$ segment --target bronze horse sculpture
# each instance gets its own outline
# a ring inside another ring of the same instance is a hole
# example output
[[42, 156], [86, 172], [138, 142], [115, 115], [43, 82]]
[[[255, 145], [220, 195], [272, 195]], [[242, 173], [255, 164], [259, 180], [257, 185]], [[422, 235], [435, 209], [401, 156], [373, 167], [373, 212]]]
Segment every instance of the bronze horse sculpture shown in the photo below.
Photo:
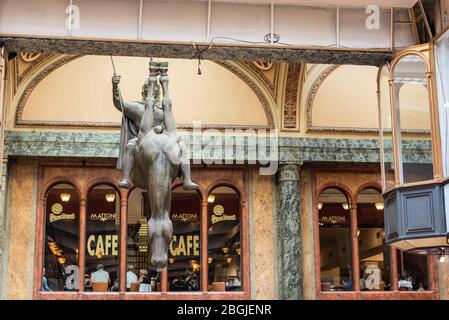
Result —
[[[150, 250], [150, 264], [160, 270], [166, 265], [168, 247], [172, 238], [173, 230], [172, 223], [170, 219], [171, 199], [171, 187], [177, 177], [182, 176], [184, 180], [184, 189], [198, 189], [197, 185], [190, 180], [190, 166], [186, 148], [176, 131], [176, 124], [172, 109], [172, 104], [168, 88], [168, 62], [150, 62], [149, 75], [141, 95], [145, 96], [144, 107], [135, 112], [137, 108], [133, 109], [131, 104], [127, 105], [122, 102], [120, 92], [118, 92], [118, 98], [125, 118], [128, 110], [130, 120], [135, 117], [134, 122], [140, 118], [140, 124], [138, 129], [137, 136], [127, 141], [126, 149], [123, 155], [121, 168], [124, 174], [124, 179], [118, 187], [129, 188], [131, 183], [140, 188], [148, 191], [149, 202], [151, 210], [151, 216], [148, 222], [148, 242]], [[162, 105], [163, 117], [155, 108], [159, 99], [159, 84], [162, 89]], [[163, 120], [157, 123], [157, 117]]]

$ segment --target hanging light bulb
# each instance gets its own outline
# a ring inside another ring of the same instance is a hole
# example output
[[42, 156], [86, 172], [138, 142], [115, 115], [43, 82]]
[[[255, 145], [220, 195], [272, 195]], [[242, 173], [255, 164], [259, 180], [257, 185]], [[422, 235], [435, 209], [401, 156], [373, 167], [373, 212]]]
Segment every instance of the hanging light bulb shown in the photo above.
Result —
[[66, 202], [68, 202], [70, 200], [71, 196], [69, 193], [61, 193], [60, 195], [61, 201]]
[[169, 263], [172, 264], [175, 262], [175, 259], [172, 257], [169, 258]]
[[212, 194], [208, 196], [208, 203], [213, 203], [215, 200], [215, 195], [212, 195]]
[[376, 209], [380, 211], [384, 209], [384, 203], [382, 202], [376, 202], [375, 205]]
[[342, 206], [344, 210], [349, 210], [349, 204], [347, 203], [342, 203]]
[[115, 193], [110, 193], [112, 194], [106, 194], [105, 197], [107, 202], [114, 202], [115, 200]]
[[208, 257], [208, 264], [211, 264], [213, 262], [213, 258], [212, 257]]
[[321, 202], [319, 202], [317, 206], [318, 210], [321, 210], [323, 207], [323, 203]]

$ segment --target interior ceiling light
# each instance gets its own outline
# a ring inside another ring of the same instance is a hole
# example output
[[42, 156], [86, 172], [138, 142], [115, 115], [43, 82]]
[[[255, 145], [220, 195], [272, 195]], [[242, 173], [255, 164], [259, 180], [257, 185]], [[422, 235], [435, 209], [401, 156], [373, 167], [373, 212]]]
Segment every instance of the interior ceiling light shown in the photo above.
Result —
[[60, 195], [61, 201], [66, 202], [68, 202], [70, 200], [71, 196], [69, 193], [61, 193]]
[[106, 194], [105, 197], [107, 202], [113, 202], [115, 201], [115, 197], [116, 197], [114, 193], [110, 193], [112, 194]]
[[380, 211], [384, 209], [384, 203], [382, 202], [376, 202], [375, 205], [376, 209]]

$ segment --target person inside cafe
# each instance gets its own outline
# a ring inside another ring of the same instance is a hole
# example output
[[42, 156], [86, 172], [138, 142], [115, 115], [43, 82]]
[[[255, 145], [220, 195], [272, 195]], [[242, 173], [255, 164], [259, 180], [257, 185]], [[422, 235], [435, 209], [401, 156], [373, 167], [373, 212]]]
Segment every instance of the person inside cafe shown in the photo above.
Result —
[[131, 285], [131, 283], [135, 283], [138, 282], [138, 278], [134, 271], [134, 266], [130, 264], [127, 266], [126, 281], [126, 290], [129, 291], [130, 291]]
[[148, 276], [148, 270], [144, 269], [140, 269], [139, 272], [139, 278], [137, 281], [137, 282], [139, 285], [139, 292], [151, 292], [152, 290], [151, 286], [151, 282]]
[[109, 274], [108, 272], [104, 270], [104, 265], [100, 264], [99, 263], [96, 267], [96, 271], [91, 274], [91, 282], [94, 283], [108, 283], [108, 286], [110, 283], [110, 279]]

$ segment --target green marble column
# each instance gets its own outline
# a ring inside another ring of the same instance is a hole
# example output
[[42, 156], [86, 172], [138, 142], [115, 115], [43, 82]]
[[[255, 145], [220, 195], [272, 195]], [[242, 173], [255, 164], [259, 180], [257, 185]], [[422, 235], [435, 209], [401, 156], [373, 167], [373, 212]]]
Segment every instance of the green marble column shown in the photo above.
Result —
[[299, 174], [300, 164], [282, 164], [279, 169], [278, 184], [279, 182], [278, 205], [278, 238], [279, 260], [279, 283], [278, 287], [280, 299], [291, 300], [297, 300], [303, 298], [302, 274], [300, 220], [300, 178]]

